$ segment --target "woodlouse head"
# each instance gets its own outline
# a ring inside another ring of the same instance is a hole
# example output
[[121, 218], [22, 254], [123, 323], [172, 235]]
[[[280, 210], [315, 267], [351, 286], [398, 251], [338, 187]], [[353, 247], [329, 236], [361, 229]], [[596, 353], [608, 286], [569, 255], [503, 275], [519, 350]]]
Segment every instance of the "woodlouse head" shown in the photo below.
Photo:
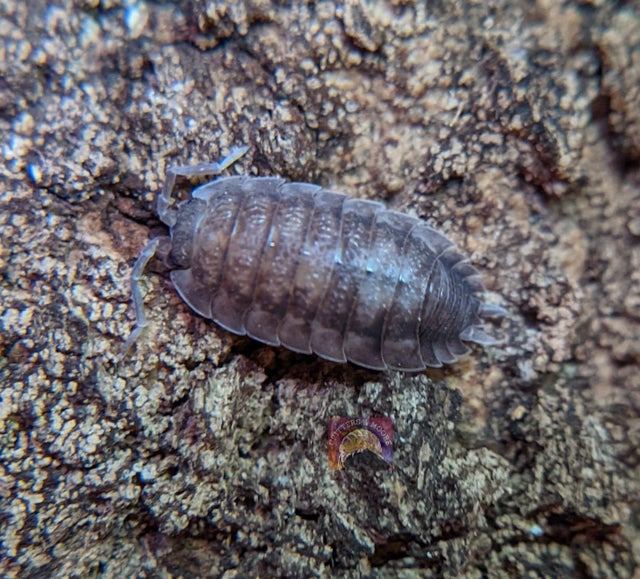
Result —
[[197, 199], [193, 199], [183, 204], [178, 208], [178, 214], [175, 223], [171, 228], [171, 247], [169, 252], [167, 265], [171, 268], [180, 269], [188, 269], [191, 265], [194, 244], [193, 239], [197, 229], [197, 224], [204, 211], [204, 202]]

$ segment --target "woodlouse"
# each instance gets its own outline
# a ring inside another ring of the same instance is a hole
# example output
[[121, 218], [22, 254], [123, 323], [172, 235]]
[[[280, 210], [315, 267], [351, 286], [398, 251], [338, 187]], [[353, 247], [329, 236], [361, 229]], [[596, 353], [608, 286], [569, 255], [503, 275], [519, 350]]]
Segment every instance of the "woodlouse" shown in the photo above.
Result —
[[170, 168], [163, 188], [156, 200], [157, 215], [170, 229], [170, 236], [153, 239], [139, 255], [132, 273], [133, 298], [138, 322], [125, 347], [134, 342], [146, 323], [139, 280], [148, 262], [156, 253], [166, 262], [175, 289], [193, 310], [235, 334], [248, 335], [269, 345], [281, 345], [296, 352], [311, 353], [335, 362], [349, 361], [374, 370], [393, 369], [413, 372], [450, 363], [469, 350], [463, 340], [492, 345], [495, 341], [480, 328], [483, 317], [502, 316], [504, 309], [483, 303], [478, 296], [484, 291], [477, 271], [455, 248], [447, 238], [418, 219], [386, 208], [382, 203], [352, 198], [311, 184], [287, 182], [282, 178], [238, 176], [219, 178], [196, 188], [188, 201], [170, 209], [171, 196], [177, 176], [217, 175], [246, 152], [247, 147], [237, 147], [219, 163]]

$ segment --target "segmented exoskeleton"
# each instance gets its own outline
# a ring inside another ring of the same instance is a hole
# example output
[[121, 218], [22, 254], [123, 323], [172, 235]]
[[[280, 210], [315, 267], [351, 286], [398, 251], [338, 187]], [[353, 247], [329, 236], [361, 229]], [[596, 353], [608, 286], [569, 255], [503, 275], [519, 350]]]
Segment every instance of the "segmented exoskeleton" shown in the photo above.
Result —
[[165, 185], [157, 200], [158, 217], [170, 227], [170, 236], [155, 239], [140, 253], [131, 279], [138, 323], [127, 344], [134, 341], [146, 323], [138, 281], [148, 261], [157, 251], [171, 270], [170, 277], [177, 291], [194, 311], [236, 334], [247, 335], [269, 345], [281, 345], [297, 352], [312, 353], [336, 362], [349, 361], [368, 368], [416, 371], [449, 363], [469, 350], [463, 341], [491, 344], [495, 341], [481, 329], [482, 318], [504, 315], [504, 309], [481, 302], [483, 288], [477, 271], [446, 237], [417, 218], [387, 209], [382, 203], [352, 198], [311, 184], [288, 182], [281, 178], [241, 176], [219, 178], [195, 189], [187, 202], [169, 208], [176, 177], [219, 173], [247, 151], [238, 147], [221, 163], [169, 169]]

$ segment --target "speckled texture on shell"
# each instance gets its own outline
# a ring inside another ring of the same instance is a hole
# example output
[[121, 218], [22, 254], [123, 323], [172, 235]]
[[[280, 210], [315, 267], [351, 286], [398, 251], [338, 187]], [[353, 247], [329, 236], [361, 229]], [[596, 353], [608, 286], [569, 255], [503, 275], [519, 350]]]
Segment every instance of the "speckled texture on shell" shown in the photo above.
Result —
[[172, 283], [185, 301], [198, 313], [234, 333], [304, 353], [314, 353], [335, 363], [348, 361], [376, 370], [392, 369], [414, 371], [449, 363], [468, 350], [463, 339], [485, 343], [492, 341], [480, 328], [482, 314], [491, 310], [476, 295], [483, 290], [476, 271], [446, 237], [416, 218], [389, 210], [381, 203], [353, 198], [309, 184], [287, 182], [280, 178], [239, 176], [218, 179], [195, 189], [191, 200], [181, 205], [171, 230], [170, 266]]

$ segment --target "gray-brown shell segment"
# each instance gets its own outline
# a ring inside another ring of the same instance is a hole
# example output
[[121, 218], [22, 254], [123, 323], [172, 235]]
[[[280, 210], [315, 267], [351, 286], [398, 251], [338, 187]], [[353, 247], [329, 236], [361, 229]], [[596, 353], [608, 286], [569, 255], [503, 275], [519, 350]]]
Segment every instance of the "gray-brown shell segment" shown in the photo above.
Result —
[[480, 329], [481, 316], [495, 314], [494, 309], [483, 304], [476, 295], [483, 290], [476, 270], [456, 251], [448, 239], [418, 219], [386, 209], [382, 203], [356, 199], [308, 184], [287, 182], [277, 177], [224, 177], [195, 189], [191, 200], [181, 205], [171, 232], [170, 265], [172, 282], [184, 300], [198, 313], [236, 334], [246, 334], [263, 342], [341, 362], [349, 361], [373, 369], [418, 370], [451, 362], [468, 350], [461, 340], [489, 343], [493, 340]]

